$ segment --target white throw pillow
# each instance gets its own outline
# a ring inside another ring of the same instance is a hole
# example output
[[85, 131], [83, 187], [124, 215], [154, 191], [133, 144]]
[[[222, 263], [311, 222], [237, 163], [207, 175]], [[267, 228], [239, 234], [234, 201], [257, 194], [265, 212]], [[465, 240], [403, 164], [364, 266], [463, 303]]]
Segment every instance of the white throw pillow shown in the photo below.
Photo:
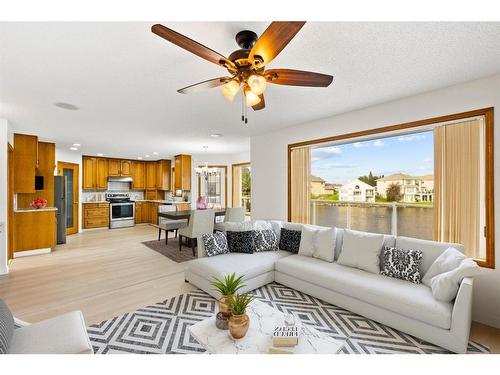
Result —
[[301, 240], [298, 255], [312, 257], [331, 262], [333, 262], [334, 257], [335, 239], [335, 232], [334, 228], [321, 228], [304, 225], [301, 231]]
[[315, 240], [316, 234], [318, 230], [303, 226], [301, 230], [301, 236], [299, 250], [297, 254], [303, 256], [312, 257], [315, 251]]
[[442, 253], [431, 265], [425, 274], [422, 279], [422, 284], [429, 286], [432, 278], [438, 275], [455, 269], [460, 265], [463, 260], [467, 258], [463, 253], [452, 247], [450, 247]]
[[342, 249], [337, 262], [342, 265], [357, 268], [373, 273], [380, 274], [380, 253], [382, 249], [384, 241], [384, 234], [375, 234], [344, 229], [343, 238]]
[[430, 284], [434, 298], [439, 301], [450, 302], [455, 298], [458, 292], [460, 285], [464, 277], [472, 277], [480, 273], [480, 267], [470, 258], [463, 259], [458, 267], [450, 271], [439, 274], [435, 276], [430, 280]]

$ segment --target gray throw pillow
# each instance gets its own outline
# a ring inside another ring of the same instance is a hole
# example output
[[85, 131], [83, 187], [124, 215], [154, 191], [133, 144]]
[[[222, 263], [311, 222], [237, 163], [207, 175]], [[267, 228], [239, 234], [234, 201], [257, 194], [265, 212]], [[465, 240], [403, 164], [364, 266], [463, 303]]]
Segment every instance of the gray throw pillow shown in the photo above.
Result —
[[217, 255], [229, 253], [228, 243], [227, 242], [226, 234], [222, 232], [218, 232], [210, 234], [203, 234], [202, 237], [203, 242], [206, 254], [209, 257]]
[[384, 236], [383, 234], [377, 234], [346, 229], [344, 229], [342, 247], [342, 249], [337, 261], [339, 264], [364, 270], [373, 273], [379, 274], [380, 270], [380, 254], [383, 248]]
[[420, 284], [421, 281], [420, 266], [423, 256], [422, 252], [418, 250], [409, 250], [391, 247], [386, 247], [383, 252], [383, 260], [380, 274], [391, 277], [405, 280], [413, 283]]
[[10, 310], [3, 300], [0, 299], [0, 354], [4, 354], [8, 353], [13, 334], [14, 328], [14, 319]]

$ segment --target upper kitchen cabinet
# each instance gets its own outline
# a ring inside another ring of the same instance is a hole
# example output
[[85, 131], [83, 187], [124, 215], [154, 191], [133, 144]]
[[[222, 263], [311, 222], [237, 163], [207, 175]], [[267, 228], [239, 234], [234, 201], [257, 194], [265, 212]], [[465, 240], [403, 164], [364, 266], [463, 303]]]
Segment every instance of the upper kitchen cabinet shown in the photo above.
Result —
[[157, 185], [156, 176], [157, 168], [155, 162], [146, 162], [146, 189], [156, 189], [156, 183]]
[[107, 184], [108, 172], [109, 168], [108, 159], [85, 156], [83, 156], [83, 177], [82, 190], [107, 190]]
[[108, 176], [116, 177], [125, 176], [131, 176], [131, 160], [109, 159], [108, 162]]
[[145, 179], [146, 175], [145, 168], [145, 163], [143, 162], [132, 162], [131, 166], [132, 178], [133, 180], [132, 184], [132, 188], [135, 190], [144, 190], [146, 185], [146, 181]]
[[160, 160], [156, 162], [157, 169], [156, 172], [156, 186], [158, 190], [162, 190], [167, 191], [171, 190], [171, 160]]
[[176, 190], [191, 191], [191, 155], [175, 155], [175, 168], [174, 189]]
[[14, 173], [14, 193], [35, 193], [35, 174], [38, 163], [38, 138], [35, 136], [19, 134], [14, 134], [14, 169], [17, 173]]

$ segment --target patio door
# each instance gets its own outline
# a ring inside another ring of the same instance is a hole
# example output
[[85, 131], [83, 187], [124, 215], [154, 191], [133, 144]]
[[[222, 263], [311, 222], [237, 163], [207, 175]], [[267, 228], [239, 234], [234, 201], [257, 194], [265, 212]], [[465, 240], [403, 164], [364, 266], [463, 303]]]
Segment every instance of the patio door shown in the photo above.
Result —
[[251, 163], [240, 163], [238, 164], [232, 164], [232, 207], [245, 207], [245, 211], [246, 215], [250, 215], [251, 211]]
[[66, 176], [67, 183], [66, 192], [66, 235], [78, 233], [79, 223], [79, 165], [74, 163], [62, 162], [58, 162], [57, 168], [59, 176]]

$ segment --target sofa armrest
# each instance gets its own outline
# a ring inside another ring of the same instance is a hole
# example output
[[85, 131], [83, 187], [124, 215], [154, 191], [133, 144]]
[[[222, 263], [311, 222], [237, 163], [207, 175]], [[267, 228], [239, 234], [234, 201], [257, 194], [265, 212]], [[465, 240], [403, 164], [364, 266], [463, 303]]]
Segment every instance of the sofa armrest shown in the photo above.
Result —
[[206, 257], [206, 253], [204, 243], [202, 237], [200, 236], [201, 237], [197, 237], [197, 257], [200, 258]]
[[14, 318], [14, 323], [16, 327], [23, 327], [31, 325], [31, 323], [24, 321], [15, 317]]
[[465, 350], [467, 346], [470, 331], [472, 310], [473, 282], [473, 278], [467, 277], [463, 279], [458, 291], [453, 308], [452, 315], [451, 330], [456, 338], [464, 340], [462, 344]]

